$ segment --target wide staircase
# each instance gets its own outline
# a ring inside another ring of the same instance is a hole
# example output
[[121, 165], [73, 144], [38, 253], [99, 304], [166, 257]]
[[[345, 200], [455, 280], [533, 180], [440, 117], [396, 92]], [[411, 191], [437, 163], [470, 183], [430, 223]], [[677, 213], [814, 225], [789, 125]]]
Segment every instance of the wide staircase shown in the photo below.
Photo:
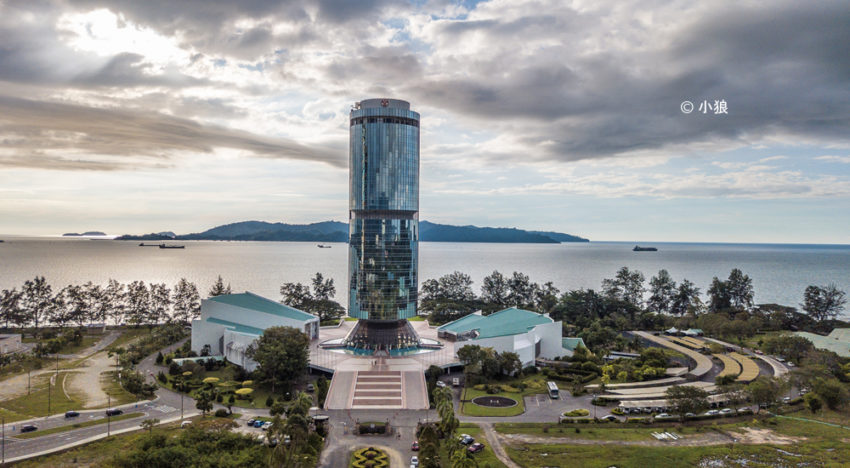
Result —
[[409, 368], [393, 369], [393, 360], [380, 357], [368, 362], [373, 365], [350, 369], [341, 368], [335, 371], [325, 403], [326, 409], [427, 409], [429, 405], [424, 374], [421, 369], [415, 370]]

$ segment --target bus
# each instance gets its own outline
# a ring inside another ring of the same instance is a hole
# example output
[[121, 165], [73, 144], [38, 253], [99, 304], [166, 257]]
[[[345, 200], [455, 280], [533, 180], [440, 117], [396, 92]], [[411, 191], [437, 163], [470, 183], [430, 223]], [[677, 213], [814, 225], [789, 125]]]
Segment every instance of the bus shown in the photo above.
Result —
[[559, 389], [556, 383], [552, 381], [548, 381], [547, 383], [548, 391], [550, 398], [555, 399], [559, 399]]

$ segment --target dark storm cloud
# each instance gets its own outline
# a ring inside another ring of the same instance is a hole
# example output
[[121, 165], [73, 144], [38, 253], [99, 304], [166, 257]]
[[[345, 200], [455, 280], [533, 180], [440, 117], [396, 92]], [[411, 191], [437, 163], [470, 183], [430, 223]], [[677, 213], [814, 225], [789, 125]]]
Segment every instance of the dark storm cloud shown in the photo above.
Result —
[[[308, 146], [283, 138], [270, 138], [243, 131], [202, 124], [190, 120], [152, 112], [97, 108], [78, 105], [28, 100], [0, 95], [0, 149], [12, 154], [6, 165], [13, 164], [24, 156], [36, 158], [42, 150], [71, 150], [118, 157], [118, 162], [106, 163], [105, 169], [116, 169], [128, 165], [120, 157], [150, 157], [168, 159], [170, 152], [177, 151], [208, 153], [218, 148], [230, 148], [247, 151], [258, 157], [280, 159], [291, 159], [321, 162], [344, 168], [347, 163], [338, 151]], [[98, 169], [97, 165], [89, 164], [88, 169]]]
[[[693, 142], [755, 140], [768, 135], [812, 137], [847, 142], [850, 123], [850, 56], [845, 50], [850, 40], [850, 10], [845, 3], [793, 2], [758, 9], [728, 8], [683, 24], [669, 46], [661, 43], [654, 47], [606, 48], [590, 53], [573, 49], [581, 34], [550, 32], [563, 41], [559, 52], [545, 57], [506, 54], [515, 61], [507, 64], [498, 57], [487, 63], [469, 65], [478, 72], [461, 77], [418, 80], [406, 86], [406, 91], [429, 104], [487, 120], [503, 121], [517, 131], [531, 149], [546, 141], [546, 146], [528, 152], [538, 158], [566, 160], [611, 155]], [[504, 40], [506, 30], [529, 32], [520, 24], [536, 24], [538, 20], [452, 22], [440, 31], [462, 44], [470, 31]], [[729, 115], [681, 114], [679, 104], [685, 100], [714, 103], [714, 99], [728, 101]]]

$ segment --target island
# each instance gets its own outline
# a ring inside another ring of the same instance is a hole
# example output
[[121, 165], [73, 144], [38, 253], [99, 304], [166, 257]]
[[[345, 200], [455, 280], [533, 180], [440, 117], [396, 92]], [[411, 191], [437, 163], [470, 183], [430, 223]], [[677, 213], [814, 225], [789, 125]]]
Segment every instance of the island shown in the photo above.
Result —
[[107, 234], [103, 232], [99, 231], [87, 231], [83, 233], [65, 233], [61, 236], [66, 237], [77, 237], [98, 236], [106, 236]]
[[[122, 235], [115, 240], [148, 241], [192, 240], [247, 241], [301, 241], [325, 243], [334, 242], [348, 242], [349, 228], [347, 223], [335, 221], [326, 221], [308, 224], [271, 223], [260, 221], [245, 221], [215, 227], [199, 233], [176, 235], [170, 231], [138, 235]], [[419, 223], [420, 241], [427, 242], [480, 242], [503, 243], [539, 243], [590, 242], [586, 238], [564, 233], [544, 231], [529, 231], [516, 228], [465, 226], [458, 226], [432, 223], [424, 220]]]
[[651, 251], [657, 251], [658, 249], [654, 247], [643, 247], [636, 245], [632, 250], [636, 252]]

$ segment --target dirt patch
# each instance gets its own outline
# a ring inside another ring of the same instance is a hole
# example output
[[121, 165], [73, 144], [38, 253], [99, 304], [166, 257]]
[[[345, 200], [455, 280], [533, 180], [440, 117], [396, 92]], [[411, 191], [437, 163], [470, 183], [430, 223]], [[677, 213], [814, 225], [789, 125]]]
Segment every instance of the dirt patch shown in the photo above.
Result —
[[736, 438], [738, 443], [751, 444], [764, 444], [787, 445], [806, 440], [806, 437], [796, 437], [781, 435], [769, 429], [761, 429], [748, 427], [744, 427], [742, 432], [736, 432], [728, 431], [729, 435]]
[[84, 402], [84, 408], [93, 408], [107, 405], [108, 397], [102, 388], [100, 375], [105, 372], [115, 369], [114, 359], [108, 357], [106, 351], [102, 351], [97, 353], [90, 358], [83, 362], [79, 368], [75, 369], [77, 372], [69, 376], [68, 391], [80, 396]]

